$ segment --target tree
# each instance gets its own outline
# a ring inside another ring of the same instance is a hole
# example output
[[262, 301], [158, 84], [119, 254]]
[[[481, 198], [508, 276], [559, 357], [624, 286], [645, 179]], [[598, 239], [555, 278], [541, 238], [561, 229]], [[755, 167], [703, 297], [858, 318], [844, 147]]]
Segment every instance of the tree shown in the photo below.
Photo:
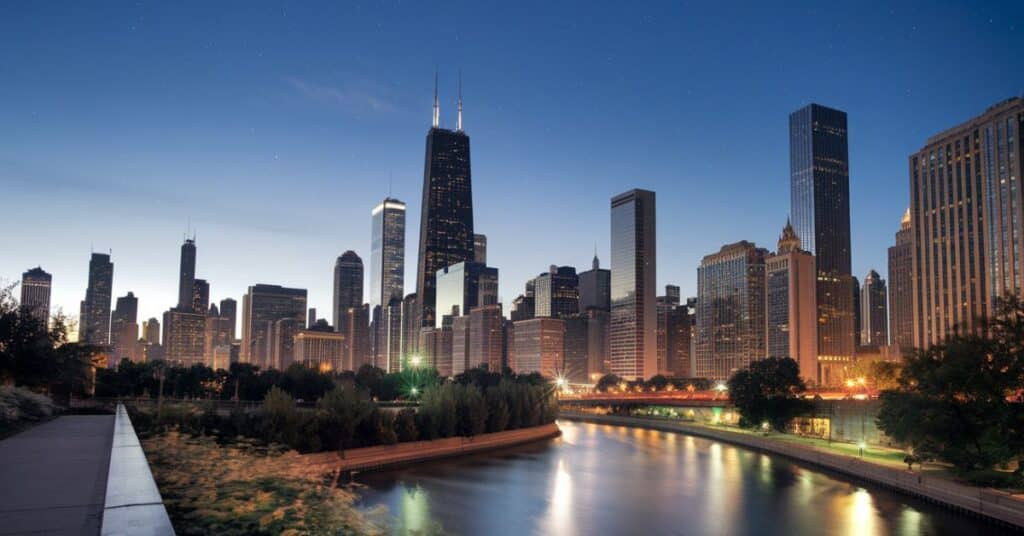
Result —
[[945, 342], [917, 352], [905, 360], [898, 389], [882, 392], [877, 424], [890, 437], [909, 446], [917, 456], [950, 462], [960, 473], [986, 469], [1020, 458], [1024, 451], [1022, 403], [1012, 398], [1024, 388], [1023, 339], [1019, 330], [1024, 309], [1016, 300], [1005, 302], [1000, 317], [992, 323], [992, 338], [985, 339], [975, 336], [955, 336]]
[[318, 402], [318, 413], [321, 421], [320, 430], [323, 447], [330, 449], [346, 449], [355, 446], [355, 432], [360, 423], [370, 415], [377, 407], [367, 400], [365, 395], [352, 388], [338, 387], [328, 392]]
[[792, 358], [776, 358], [772, 357], [752, 362], [748, 368], [735, 373], [728, 381], [729, 395], [740, 414], [740, 425], [747, 427], [762, 426], [765, 422], [776, 431], [784, 432], [789, 421], [796, 416], [811, 409], [811, 403], [799, 397], [806, 389], [806, 385], [800, 377], [798, 364]]
[[658, 374], [649, 379], [646, 383], [647, 387], [653, 388], [657, 391], [663, 391], [667, 388], [670, 383], [668, 378], [663, 375]]
[[617, 387], [622, 381], [617, 375], [611, 374], [605, 374], [600, 378], [596, 384], [595, 389], [600, 392], [606, 392], [613, 388]]

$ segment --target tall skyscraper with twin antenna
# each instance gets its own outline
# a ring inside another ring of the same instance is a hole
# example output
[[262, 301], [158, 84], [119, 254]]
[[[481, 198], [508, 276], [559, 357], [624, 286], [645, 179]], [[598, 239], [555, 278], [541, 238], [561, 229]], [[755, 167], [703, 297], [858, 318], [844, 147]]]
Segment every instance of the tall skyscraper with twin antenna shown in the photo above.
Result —
[[432, 125], [427, 135], [423, 187], [417, 274], [417, 293], [422, 326], [435, 326], [436, 276], [438, 270], [457, 263], [474, 260], [474, 236], [470, 154], [470, 140], [463, 130], [462, 111], [461, 80], [459, 84], [458, 111], [455, 131], [441, 128], [436, 76]]

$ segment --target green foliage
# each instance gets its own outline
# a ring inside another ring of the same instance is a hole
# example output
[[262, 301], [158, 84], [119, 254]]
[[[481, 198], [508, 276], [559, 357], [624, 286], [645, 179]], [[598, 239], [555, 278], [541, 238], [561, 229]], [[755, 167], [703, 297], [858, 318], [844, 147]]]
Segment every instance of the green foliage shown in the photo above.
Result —
[[507, 400], [499, 385], [488, 387], [486, 391], [487, 417], [486, 432], [495, 432], [502, 431], [508, 428], [511, 416]]
[[600, 392], [607, 392], [617, 387], [622, 382], [621, 378], [613, 374], [606, 374], [598, 380], [595, 386], [595, 389]]
[[1014, 477], [1018, 483], [1024, 480], [1020, 462], [1024, 453], [1024, 412], [1020, 397], [1024, 389], [1024, 305], [1015, 297], [1002, 298], [995, 318], [989, 327], [993, 337], [987, 339], [971, 336], [958, 336], [907, 357], [900, 375], [898, 389], [882, 392], [877, 424], [887, 435], [911, 448], [915, 455], [949, 462], [963, 475], [980, 474], [997, 466], [1018, 460], [1018, 468]]
[[406, 442], [417, 441], [419, 438], [419, 433], [416, 422], [416, 410], [409, 408], [400, 410], [396, 415], [394, 425], [396, 437], [399, 442]]
[[281, 389], [273, 387], [265, 398], [261, 408], [263, 416], [263, 439], [269, 442], [274, 442], [289, 445], [296, 444], [299, 419], [293, 398]]
[[355, 432], [360, 423], [376, 410], [376, 406], [353, 388], [336, 388], [325, 395], [318, 403], [318, 416], [321, 421], [320, 430], [323, 447], [329, 449], [345, 449], [357, 446]]
[[739, 425], [749, 427], [759, 427], [766, 423], [776, 431], [784, 432], [787, 424], [793, 418], [811, 409], [811, 403], [799, 397], [807, 388], [800, 377], [798, 364], [792, 358], [776, 358], [772, 357], [752, 362], [747, 369], [736, 372], [728, 381], [729, 395], [741, 416]]
[[487, 402], [484, 397], [475, 386], [461, 386], [456, 384], [452, 385], [456, 402], [456, 410], [458, 417], [458, 421], [455, 434], [462, 436], [471, 437], [483, 433], [486, 429], [488, 414]]

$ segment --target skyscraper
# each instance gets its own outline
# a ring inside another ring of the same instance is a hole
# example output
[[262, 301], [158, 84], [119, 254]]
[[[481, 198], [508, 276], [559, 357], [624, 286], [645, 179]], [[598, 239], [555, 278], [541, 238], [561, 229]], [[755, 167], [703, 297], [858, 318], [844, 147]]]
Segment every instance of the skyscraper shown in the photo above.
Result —
[[232, 341], [236, 340], [237, 326], [237, 301], [231, 298], [225, 298], [220, 301], [219, 311], [221, 316], [229, 319], [230, 333], [230, 338]]
[[635, 189], [611, 198], [611, 278], [610, 373], [629, 379], [646, 379], [657, 374], [656, 261], [655, 192]]
[[402, 336], [401, 343], [401, 358], [398, 366], [400, 371], [408, 369], [408, 359], [419, 353], [419, 332], [421, 325], [419, 315], [422, 311], [418, 303], [417, 297], [417, 293], [411, 293], [406, 295], [402, 302], [401, 325]]
[[801, 376], [807, 383], [819, 384], [817, 343], [818, 339], [817, 324], [816, 275], [813, 255], [801, 249], [801, 241], [788, 221], [777, 243], [777, 252], [766, 259], [766, 353], [767, 357], [790, 357], [798, 363]]
[[913, 347], [924, 348], [940, 342], [952, 334], [984, 334], [984, 320], [990, 316], [998, 299], [1007, 293], [1024, 294], [1024, 199], [1020, 183], [1024, 156], [1021, 132], [1024, 127], [1024, 99], [1015, 97], [996, 104], [977, 117], [929, 138], [923, 148], [909, 157], [910, 193], [910, 226], [912, 237]]
[[902, 350], [907, 350], [913, 348], [913, 305], [912, 282], [913, 242], [911, 231], [911, 222], [909, 207], [901, 220], [900, 228], [895, 235], [895, 245], [888, 249], [889, 331], [889, 344], [893, 345]]
[[383, 326], [383, 334], [382, 338], [384, 346], [381, 359], [376, 365], [388, 372], [399, 372], [402, 355], [403, 331], [403, 319], [402, 315], [403, 305], [403, 300], [398, 298], [392, 298], [387, 306], [383, 310], [382, 320]]
[[208, 311], [209, 306], [210, 284], [204, 279], [195, 278], [193, 282], [193, 295], [191, 311], [197, 313], [204, 313]]
[[20, 306], [28, 310], [45, 328], [49, 325], [50, 307], [52, 280], [52, 275], [37, 267], [23, 273], [21, 283], [21, 293]]
[[855, 350], [854, 297], [851, 280], [850, 218], [849, 199], [849, 169], [846, 113], [816, 104], [811, 104], [790, 114], [791, 213], [794, 228], [805, 250], [813, 254], [816, 260], [817, 280], [816, 298], [817, 302], [819, 367], [822, 371], [820, 381], [828, 385], [841, 381], [843, 370], [851, 360]]
[[266, 368], [271, 365], [272, 352], [270, 334], [271, 324], [282, 318], [293, 318], [297, 327], [302, 326], [305, 320], [307, 293], [306, 289], [287, 288], [276, 285], [257, 284], [248, 288], [248, 292], [243, 296], [242, 309], [242, 342], [240, 350], [240, 361]]
[[601, 269], [596, 252], [592, 262], [592, 269], [579, 273], [579, 311], [584, 312], [590, 308], [595, 308], [610, 312], [610, 295], [611, 273], [609, 269]]
[[735, 372], [746, 367], [753, 361], [765, 357], [766, 344], [765, 331], [765, 259], [767, 252], [747, 240], [723, 246], [719, 252], [705, 256], [698, 270], [696, 365], [695, 376], [717, 380], [726, 380]]
[[105, 345], [109, 343], [113, 267], [109, 254], [92, 253], [89, 265], [89, 277], [85, 300], [81, 301], [79, 327], [79, 341], [91, 344]]
[[370, 295], [369, 302], [371, 309], [377, 306], [385, 307], [393, 297], [401, 300], [404, 296], [405, 224], [406, 204], [396, 199], [386, 198], [372, 210]]
[[548, 378], [562, 377], [565, 373], [564, 352], [564, 344], [565, 322], [561, 319], [542, 317], [520, 321], [514, 323], [515, 371], [521, 374], [537, 372]]
[[886, 283], [875, 270], [870, 270], [864, 280], [859, 298], [861, 302], [861, 344], [865, 346], [884, 346], [888, 344], [887, 292]]
[[334, 270], [333, 291], [333, 323], [337, 331], [341, 332], [345, 329], [343, 325], [349, 308], [363, 306], [363, 263], [360, 257], [353, 251], [349, 250], [337, 258]]
[[574, 267], [570, 266], [557, 267], [552, 265], [547, 273], [542, 273], [534, 279], [535, 291], [535, 307], [534, 314], [538, 317], [562, 317], [576, 314], [579, 309], [579, 280]]
[[195, 292], [194, 286], [196, 263], [196, 251], [195, 240], [187, 238], [181, 247], [179, 278], [179, 296], [177, 308], [182, 311], [193, 311]]
[[[665, 285], [665, 295], [656, 297], [657, 309], [657, 337], [658, 359], [658, 373], [667, 376], [678, 376], [683, 368], [688, 368], [688, 363], [682, 368], [680, 361], [683, 357], [680, 346], [679, 323], [686, 321], [685, 308], [680, 305], [680, 290], [678, 286], [672, 285]], [[690, 338], [686, 337], [687, 345]]]
[[123, 359], [128, 359], [132, 361], [142, 361], [138, 346], [139, 326], [137, 320], [138, 300], [131, 291], [125, 296], [117, 298], [115, 308], [111, 316], [111, 341], [113, 361], [110, 365], [115, 366]]
[[436, 327], [440, 327], [445, 316], [467, 316], [474, 307], [496, 304], [498, 296], [498, 269], [480, 263], [469, 261], [456, 264], [440, 269], [435, 276], [436, 285], [435, 290], [437, 310]]
[[473, 368], [483, 365], [487, 365], [490, 372], [501, 372], [504, 364], [502, 359], [503, 325], [502, 309], [501, 304], [495, 303], [481, 306], [472, 309], [469, 316], [470, 323], [469, 330], [470, 335], [468, 367]]
[[143, 323], [143, 338], [147, 344], [156, 345], [160, 345], [160, 323], [158, 319], [153, 317]]
[[483, 234], [474, 234], [474, 260], [485, 265], [487, 262], [487, 236]]
[[427, 134], [417, 275], [417, 299], [422, 310], [421, 326], [438, 326], [435, 315], [436, 297], [435, 277], [438, 270], [461, 262], [475, 260], [470, 152], [470, 139], [461, 129], [461, 94], [458, 126], [455, 131], [440, 128], [439, 117], [440, 111], [435, 80], [434, 115], [432, 127]]

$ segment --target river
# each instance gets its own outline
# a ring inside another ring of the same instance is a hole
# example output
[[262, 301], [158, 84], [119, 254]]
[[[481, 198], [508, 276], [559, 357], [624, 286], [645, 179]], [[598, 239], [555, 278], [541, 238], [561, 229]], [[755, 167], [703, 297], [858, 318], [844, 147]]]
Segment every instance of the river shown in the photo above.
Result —
[[562, 437], [483, 455], [432, 462], [397, 470], [363, 474], [357, 479], [362, 508], [385, 507], [395, 534], [444, 532], [454, 534], [497, 536], [531, 534], [585, 535], [668, 534], [705, 535], [780, 535], [833, 534], [837, 535], [998, 534], [999, 528], [928, 503], [869, 484], [721, 442], [681, 434], [561, 420]]

